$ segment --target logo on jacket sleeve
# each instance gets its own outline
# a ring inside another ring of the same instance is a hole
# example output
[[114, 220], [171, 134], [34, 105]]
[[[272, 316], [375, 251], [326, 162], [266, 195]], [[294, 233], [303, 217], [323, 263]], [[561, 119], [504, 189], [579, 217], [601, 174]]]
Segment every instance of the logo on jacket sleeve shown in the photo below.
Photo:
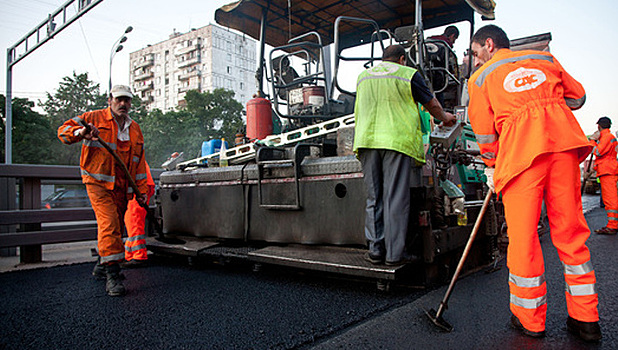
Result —
[[537, 87], [541, 84], [546, 80], [546, 75], [541, 71], [537, 69], [525, 68], [521, 67], [508, 74], [505, 79], [503, 85], [504, 89], [508, 92], [521, 92], [533, 89]]

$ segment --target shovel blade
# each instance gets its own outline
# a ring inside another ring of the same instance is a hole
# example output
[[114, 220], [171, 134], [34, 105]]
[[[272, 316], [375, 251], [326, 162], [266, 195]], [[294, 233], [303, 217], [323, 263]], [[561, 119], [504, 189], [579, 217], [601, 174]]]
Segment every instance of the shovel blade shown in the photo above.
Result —
[[427, 316], [432, 322], [435, 325], [442, 330], [447, 332], [451, 332], [453, 329], [452, 325], [442, 318], [442, 316], [437, 317], [437, 313], [434, 309], [430, 309], [429, 311], [425, 310], [425, 313]]

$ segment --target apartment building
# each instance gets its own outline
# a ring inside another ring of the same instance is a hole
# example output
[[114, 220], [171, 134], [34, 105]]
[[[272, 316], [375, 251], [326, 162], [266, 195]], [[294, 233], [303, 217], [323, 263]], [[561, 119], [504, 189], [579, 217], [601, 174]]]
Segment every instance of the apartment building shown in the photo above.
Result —
[[212, 24], [184, 33], [173, 32], [169, 39], [134, 52], [130, 54], [130, 83], [134, 91], [142, 100], [149, 110], [159, 109], [163, 111], [173, 110], [184, 104], [186, 92], [190, 90], [211, 91], [217, 88], [223, 88], [234, 91], [236, 100], [245, 105], [255, 92], [256, 48], [256, 41], [249, 37]]

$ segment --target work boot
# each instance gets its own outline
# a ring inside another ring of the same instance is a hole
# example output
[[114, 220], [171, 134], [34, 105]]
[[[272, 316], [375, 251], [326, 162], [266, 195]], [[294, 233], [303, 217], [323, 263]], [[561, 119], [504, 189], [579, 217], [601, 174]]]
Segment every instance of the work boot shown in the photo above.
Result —
[[577, 336], [581, 339], [587, 342], [598, 342], [602, 337], [600, 327], [598, 322], [585, 322], [576, 320], [569, 316], [566, 323], [567, 325], [567, 330], [571, 333]]
[[523, 334], [530, 337], [537, 338], [541, 338], [545, 337], [546, 332], [544, 331], [537, 332], [531, 331], [527, 329], [523, 326], [518, 318], [514, 315], [512, 315], [511, 318], [511, 327], [519, 331]]
[[407, 264], [416, 262], [420, 260], [420, 257], [417, 256], [412, 254], [406, 254], [405, 256], [400, 259], [396, 261], [385, 261], [385, 265], [393, 267], [400, 266]]
[[133, 259], [120, 263], [121, 268], [126, 269], [136, 268], [145, 267], [148, 265], [147, 260], [143, 259]]
[[92, 274], [96, 280], [105, 280], [106, 278], [106, 271], [105, 266], [101, 265], [100, 262], [100, 258], [98, 258], [96, 263], [93, 269]]
[[372, 264], [376, 265], [384, 263], [384, 257], [382, 256], [374, 255], [368, 252], [364, 255], [364, 259]]
[[106, 266], [106, 291], [109, 296], [122, 296], [126, 294], [126, 290], [122, 282], [122, 279], [120, 273], [120, 267], [118, 263], [113, 263]]

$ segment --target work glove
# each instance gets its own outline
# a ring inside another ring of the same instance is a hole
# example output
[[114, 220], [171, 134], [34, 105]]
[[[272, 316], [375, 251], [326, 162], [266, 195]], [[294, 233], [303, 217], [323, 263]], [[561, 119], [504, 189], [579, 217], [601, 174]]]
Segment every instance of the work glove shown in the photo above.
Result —
[[494, 179], [494, 170], [496, 170], [492, 167], [486, 167], [484, 170], [484, 174], [486, 177], [486, 184], [492, 192], [495, 192]]

